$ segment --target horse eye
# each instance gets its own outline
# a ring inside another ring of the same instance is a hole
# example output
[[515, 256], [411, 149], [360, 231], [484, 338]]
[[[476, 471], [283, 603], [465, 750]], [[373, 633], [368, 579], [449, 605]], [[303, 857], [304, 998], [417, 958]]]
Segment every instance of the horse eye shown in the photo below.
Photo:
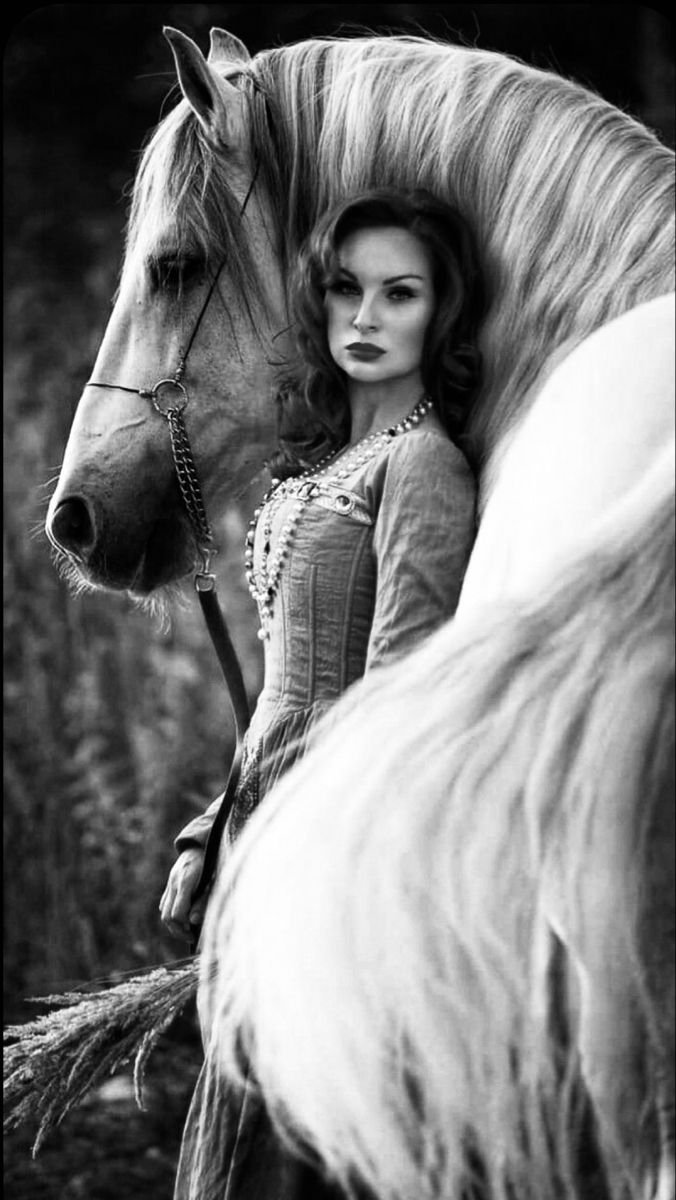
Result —
[[181, 291], [200, 280], [205, 274], [206, 265], [203, 259], [196, 257], [166, 257], [148, 260], [148, 272], [151, 285], [154, 291], [168, 290]]

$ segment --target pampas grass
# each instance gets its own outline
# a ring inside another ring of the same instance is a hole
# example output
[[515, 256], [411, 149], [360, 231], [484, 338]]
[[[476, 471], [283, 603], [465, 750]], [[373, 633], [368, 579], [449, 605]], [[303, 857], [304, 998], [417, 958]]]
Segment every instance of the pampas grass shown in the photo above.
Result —
[[138, 1107], [144, 1108], [143, 1085], [147, 1061], [158, 1040], [196, 994], [199, 972], [197, 957], [134, 976], [113, 987], [91, 993], [70, 992], [37, 998], [31, 1002], [49, 1005], [57, 1009], [24, 1024], [7, 1027], [4, 1032], [4, 1129], [5, 1133], [30, 1120], [39, 1124], [31, 1153], [36, 1156], [46, 1136], [59, 1125], [70, 1110], [100, 1081], [134, 1059], [134, 1090]]

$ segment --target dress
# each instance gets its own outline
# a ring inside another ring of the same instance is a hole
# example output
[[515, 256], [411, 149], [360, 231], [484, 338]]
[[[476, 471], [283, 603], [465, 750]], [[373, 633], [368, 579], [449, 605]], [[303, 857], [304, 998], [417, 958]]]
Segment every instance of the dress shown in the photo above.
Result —
[[[245, 741], [241, 780], [226, 830], [232, 840], [263, 796], [306, 749], [316, 723], [348, 687], [367, 672], [403, 654], [454, 613], [475, 533], [476, 486], [467, 460], [432, 420], [387, 443], [378, 453], [338, 483], [326, 478], [321, 493], [308, 502], [296, 527], [274, 599], [269, 639], [265, 644], [264, 682]], [[307, 1168], [290, 1157], [278, 1143], [260, 1106], [251, 1099], [233, 1104], [226, 1085], [207, 1058], [200, 1076], [186, 1126], [174, 1200], [307, 1200], [338, 1195]], [[178, 850], [206, 841], [216, 803], [182, 830], [176, 841]], [[278, 539], [294, 502], [290, 497], [276, 507], [271, 525], [273, 546]], [[260, 524], [254, 547], [254, 568], [260, 567], [262, 552]]]

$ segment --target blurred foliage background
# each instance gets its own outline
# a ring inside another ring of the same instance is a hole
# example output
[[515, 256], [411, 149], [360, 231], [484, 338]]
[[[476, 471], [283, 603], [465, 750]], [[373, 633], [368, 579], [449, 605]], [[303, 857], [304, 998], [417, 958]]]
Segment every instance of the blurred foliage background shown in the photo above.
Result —
[[[107, 320], [122, 251], [127, 191], [145, 135], [158, 120], [174, 79], [162, 25], [175, 25], [206, 49], [212, 24], [238, 34], [252, 52], [309, 36], [362, 30], [418, 32], [504, 52], [572, 76], [645, 121], [673, 147], [673, 25], [659, 7], [643, 5], [263, 5], [245, 4], [57, 4], [34, 9], [10, 29], [5, 48], [5, 419], [4, 490], [5, 654], [5, 1021], [31, 1016], [22, 999], [176, 958], [186, 950], [161, 932], [157, 911], [177, 829], [222, 789], [233, 738], [223, 684], [189, 590], [165, 628], [123, 596], [72, 593], [54, 569], [42, 527], [75, 406]], [[187, 1017], [157, 1059], [149, 1113], [137, 1115], [125, 1087], [104, 1090], [66, 1123], [33, 1165], [21, 1134], [10, 1140], [4, 1191], [9, 1200], [169, 1196], [182, 1117], [200, 1060], [194, 1019]], [[248, 505], [228, 512], [219, 531], [221, 589], [253, 697], [261, 682], [255, 615], [242, 580], [241, 549]]]

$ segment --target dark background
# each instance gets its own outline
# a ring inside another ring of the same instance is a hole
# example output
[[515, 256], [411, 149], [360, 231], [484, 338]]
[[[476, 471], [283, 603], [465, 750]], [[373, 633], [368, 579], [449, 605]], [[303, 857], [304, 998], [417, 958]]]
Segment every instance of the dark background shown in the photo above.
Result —
[[[5, 1021], [23, 1020], [28, 1011], [21, 998], [147, 966], [185, 953], [160, 931], [156, 906], [173, 856], [171, 839], [178, 827], [222, 788], [231, 739], [221, 681], [192, 603], [176, 610], [169, 631], [121, 597], [71, 594], [52, 566], [42, 526], [49, 491], [61, 459], [72, 415], [107, 319], [122, 250], [127, 189], [145, 136], [158, 119], [174, 80], [170, 51], [160, 32], [165, 23], [189, 33], [206, 52], [210, 26], [219, 25], [238, 35], [252, 52], [318, 34], [376, 31], [427, 32], [439, 38], [505, 52], [577, 79], [641, 119], [674, 146], [673, 26], [661, 7], [644, 5], [448, 5], [66, 4], [4, 11], [5, 281]], [[179, 1132], [200, 1057], [194, 1022], [190, 1014], [175, 1029], [151, 1067], [149, 1113], [137, 1114], [124, 1079], [98, 1093], [50, 1139], [34, 1165], [27, 1157], [28, 1133], [12, 1136], [6, 1146], [5, 1194], [9, 1200], [116, 1200], [169, 1197]], [[255, 614], [243, 587], [240, 551], [247, 514], [234, 507], [223, 523], [222, 587], [252, 694], [260, 683], [260, 650], [255, 638]]]

